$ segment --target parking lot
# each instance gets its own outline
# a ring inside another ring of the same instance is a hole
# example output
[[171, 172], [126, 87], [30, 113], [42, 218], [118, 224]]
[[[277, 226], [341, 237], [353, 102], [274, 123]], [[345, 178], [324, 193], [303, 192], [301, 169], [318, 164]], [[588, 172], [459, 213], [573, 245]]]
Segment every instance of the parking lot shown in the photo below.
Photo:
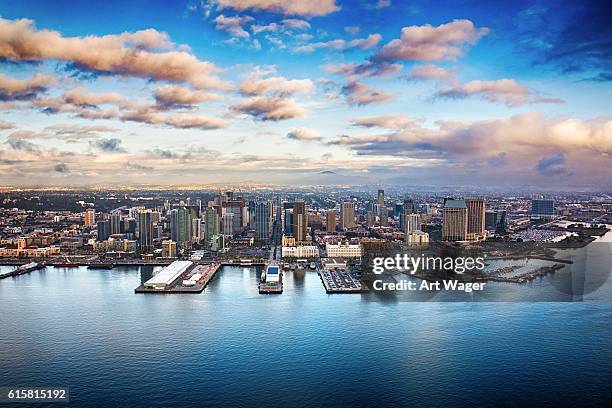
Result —
[[351, 273], [345, 270], [320, 270], [319, 274], [327, 292], [330, 293], [358, 293], [362, 291], [362, 287], [361, 282], [352, 276]]

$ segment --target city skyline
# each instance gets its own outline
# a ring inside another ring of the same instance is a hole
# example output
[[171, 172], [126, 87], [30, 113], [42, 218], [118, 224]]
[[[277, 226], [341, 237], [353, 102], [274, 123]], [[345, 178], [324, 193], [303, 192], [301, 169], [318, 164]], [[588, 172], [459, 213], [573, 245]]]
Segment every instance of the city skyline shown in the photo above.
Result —
[[0, 186], [180, 185], [249, 182], [274, 185], [369, 185], [493, 186], [501, 189], [528, 186], [562, 190], [606, 189], [611, 187], [612, 123], [609, 98], [612, 73], [606, 49], [612, 34], [607, 18], [612, 12], [610, 5], [597, 2], [546, 4], [529, 0], [500, 5], [468, 2], [454, 8], [452, 3], [403, 2], [390, 0], [354, 1], [333, 0], [311, 1], [211, 0], [202, 2], [121, 4], [113, 1], [94, 6], [64, 1], [64, 7], [44, 3], [0, 4]]

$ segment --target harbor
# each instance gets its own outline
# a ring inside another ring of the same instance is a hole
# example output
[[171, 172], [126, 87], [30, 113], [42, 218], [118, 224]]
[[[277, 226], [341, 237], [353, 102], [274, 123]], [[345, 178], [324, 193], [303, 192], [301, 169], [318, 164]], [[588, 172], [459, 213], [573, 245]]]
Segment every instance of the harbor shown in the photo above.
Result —
[[195, 264], [190, 261], [175, 261], [160, 271], [147, 281], [134, 290], [135, 293], [154, 293], [158, 294], [177, 293], [201, 293], [219, 270], [221, 266], [219, 263], [205, 264]]

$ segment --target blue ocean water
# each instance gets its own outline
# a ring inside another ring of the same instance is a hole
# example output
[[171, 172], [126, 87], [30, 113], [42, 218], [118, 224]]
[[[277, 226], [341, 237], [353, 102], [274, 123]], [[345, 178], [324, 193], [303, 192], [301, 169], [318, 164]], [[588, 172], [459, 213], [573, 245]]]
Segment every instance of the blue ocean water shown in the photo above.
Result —
[[612, 394], [612, 348], [612, 303], [606, 301], [485, 303], [475, 302], [403, 302], [358, 295], [326, 295], [316, 272], [287, 273], [283, 295], [258, 295], [256, 287], [258, 270], [225, 266], [201, 295], [137, 295], [132, 292], [151, 272], [132, 268], [101, 270], [49, 268], [0, 282], [0, 386], [70, 386], [71, 407], [181, 407], [418, 406], [433, 407], [466, 406], [583, 406], [603, 404]]

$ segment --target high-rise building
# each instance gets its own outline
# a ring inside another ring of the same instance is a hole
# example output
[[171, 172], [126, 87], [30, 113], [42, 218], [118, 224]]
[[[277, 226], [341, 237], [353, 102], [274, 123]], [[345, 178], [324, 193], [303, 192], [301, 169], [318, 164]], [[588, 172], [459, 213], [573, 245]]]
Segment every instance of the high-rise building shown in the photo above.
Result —
[[272, 222], [272, 206], [270, 202], [264, 202], [260, 203], [256, 203], [254, 208], [255, 214], [254, 218], [255, 236], [256, 240], [262, 241], [269, 240]]
[[419, 214], [414, 213], [410, 214], [406, 214], [404, 223], [405, 225], [405, 230], [406, 234], [421, 230], [421, 215]]
[[284, 223], [283, 230], [285, 235], [293, 235], [293, 208], [288, 208], [284, 210]]
[[138, 240], [141, 250], [147, 250], [153, 248], [153, 221], [152, 212], [149, 210], [140, 210], [138, 214]]
[[336, 229], [336, 212], [333, 210], [328, 210], [326, 214], [326, 231], [329, 232], [334, 232]]
[[176, 258], [177, 254], [177, 247], [176, 242], [169, 240], [165, 240], [163, 241], [162, 242], [162, 257], [165, 258]]
[[373, 211], [368, 211], [366, 217], [366, 222], [368, 227], [374, 227], [376, 222], [376, 213]]
[[170, 221], [171, 237], [172, 241], [176, 242], [178, 248], [189, 247], [191, 243], [191, 239], [192, 235], [191, 230], [192, 226], [191, 219], [191, 214], [190, 210], [184, 207], [179, 207], [181, 208], [170, 210]]
[[297, 199], [293, 204], [293, 231], [295, 238], [297, 242], [305, 242], [307, 239], [308, 222], [308, 218], [307, 207], [303, 199]]
[[467, 216], [467, 207], [464, 200], [450, 199], [446, 199], [443, 208], [443, 218], [442, 239], [445, 241], [465, 241], [467, 238], [467, 229], [468, 225]]
[[405, 220], [406, 222], [405, 215], [416, 213], [416, 207], [414, 201], [411, 199], [405, 198], [402, 204], [401, 214], [399, 220], [400, 218], [400, 229], [404, 230], [406, 229]]
[[355, 227], [355, 203], [351, 202], [342, 202], [340, 209], [340, 225], [343, 230], [349, 229]]
[[97, 241], [105, 241], [109, 238], [111, 231], [111, 225], [110, 220], [102, 220], [97, 222]]
[[233, 235], [234, 227], [234, 213], [232, 212], [227, 212], [222, 216], [221, 221], [221, 231], [223, 235], [227, 236], [231, 236]]
[[545, 199], [535, 199], [531, 201], [531, 212], [533, 216], [540, 217], [549, 217], [554, 215], [554, 201]]
[[214, 208], [206, 208], [205, 213], [205, 236], [206, 242], [209, 246], [211, 244], [213, 237], [219, 234], [219, 218], [217, 213]]
[[380, 204], [376, 203], [374, 207], [375, 211], [377, 214], [379, 218], [379, 222], [380, 226], [387, 226], [388, 224], [388, 209], [386, 205], [384, 204]]
[[193, 218], [191, 222], [192, 223], [191, 232], [191, 238], [193, 243], [197, 243], [201, 242], [203, 238], [202, 229], [202, 220], [199, 218]]
[[110, 220], [110, 224], [111, 234], [118, 234], [122, 233], [121, 223], [122, 219], [121, 211], [120, 210], [116, 210], [111, 213]]
[[86, 209], [84, 216], [84, 222], [85, 226], [91, 227], [96, 225], [95, 209]]
[[482, 198], [468, 198], [464, 200], [467, 208], [467, 220], [468, 218], [467, 237], [468, 240], [477, 240], [484, 239], [485, 235], [485, 200]]
[[385, 203], [384, 193], [384, 189], [380, 189], [378, 190], [377, 199], [377, 204], [382, 205], [386, 204]]

